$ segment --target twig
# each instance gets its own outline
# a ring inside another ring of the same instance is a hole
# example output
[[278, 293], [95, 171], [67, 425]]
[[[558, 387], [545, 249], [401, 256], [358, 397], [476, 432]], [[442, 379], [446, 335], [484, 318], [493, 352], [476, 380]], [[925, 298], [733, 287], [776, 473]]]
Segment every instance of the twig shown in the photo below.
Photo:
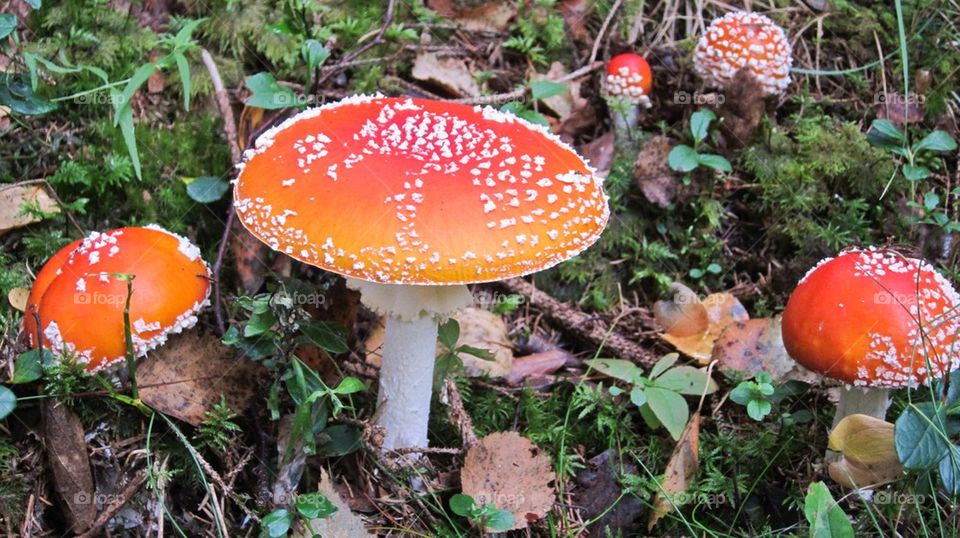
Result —
[[616, 0], [616, 1], [611, 8], [600, 29], [594, 41], [589, 61], [590, 64], [596, 61], [600, 45], [607, 30], [614, 16], [619, 9], [622, 3], [622, 0]]
[[474, 430], [472, 419], [466, 410], [455, 382], [452, 378], [448, 378], [445, 385], [448, 401], [449, 399], [449, 417], [450, 421], [456, 428], [460, 430], [462, 440], [463, 448], [468, 449], [478, 441], [477, 437]]
[[[205, 49], [201, 49], [202, 60], [207, 69], [213, 85], [216, 104], [223, 119], [224, 131], [229, 146], [232, 162], [235, 164], [240, 162], [242, 158], [242, 153], [239, 145], [235, 122], [229, 98], [218, 69], [210, 53]], [[228, 242], [235, 219], [235, 213], [231, 197], [229, 204], [227, 218], [214, 265], [212, 269], [214, 292], [214, 313], [218, 331], [221, 336], [227, 331], [222, 310], [221, 286], [219, 276], [222, 268]]]
[[393, 20], [396, 4], [396, 0], [389, 0], [386, 11], [383, 24], [373, 39], [363, 45], [354, 51], [345, 56], [331, 69], [320, 76], [315, 83], [315, 87], [319, 87], [331, 77], [338, 72], [350, 65], [359, 56], [368, 50], [381, 43]]
[[530, 304], [542, 311], [545, 315], [566, 330], [595, 345], [607, 348], [615, 355], [643, 366], [650, 367], [659, 359], [656, 355], [611, 328], [602, 320], [593, 316], [589, 316], [535, 288], [532, 284], [522, 279], [517, 278], [497, 283], [512, 293], [522, 295], [528, 299]]
[[[524, 98], [530, 90], [528, 87], [524, 87], [510, 92], [499, 94], [450, 100], [450, 102], [479, 105], [486, 105], [495, 104], [518, 100]], [[551, 82], [562, 83], [572, 81], [588, 74], [602, 67], [603, 62], [592, 62], [572, 72], [551, 81]]]
[[141, 470], [126, 486], [116, 499], [106, 507], [95, 520], [91, 527], [76, 538], [91, 538], [95, 536], [99, 536], [102, 529], [123, 507], [131, 499], [141, 486], [147, 480], [147, 473]]

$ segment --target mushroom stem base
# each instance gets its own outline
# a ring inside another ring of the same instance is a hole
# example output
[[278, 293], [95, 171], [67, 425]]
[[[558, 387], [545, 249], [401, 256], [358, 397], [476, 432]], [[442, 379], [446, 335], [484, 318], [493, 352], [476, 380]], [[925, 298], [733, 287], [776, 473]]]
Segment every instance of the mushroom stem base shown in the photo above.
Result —
[[[832, 432], [845, 417], [855, 414], [861, 414], [884, 420], [890, 401], [889, 397], [891, 389], [887, 388], [872, 388], [850, 387], [840, 387], [840, 396], [836, 411], [830, 431]], [[839, 460], [839, 454], [828, 450], [826, 460], [830, 462]]]
[[619, 140], [633, 140], [633, 131], [636, 127], [639, 114], [639, 107], [636, 105], [629, 105], [622, 113], [615, 110], [611, 112], [615, 135]]
[[385, 331], [378, 403], [379, 417], [377, 424], [385, 429], [384, 450], [413, 447], [427, 447], [427, 435], [438, 329], [437, 321], [431, 315], [411, 321], [405, 321], [388, 316]]

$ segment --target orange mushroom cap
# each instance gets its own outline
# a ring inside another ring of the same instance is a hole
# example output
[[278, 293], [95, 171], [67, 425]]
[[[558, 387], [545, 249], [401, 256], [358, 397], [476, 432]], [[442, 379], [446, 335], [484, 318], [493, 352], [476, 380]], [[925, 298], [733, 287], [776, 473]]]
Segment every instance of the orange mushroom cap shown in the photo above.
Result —
[[76, 248], [82, 243], [83, 239], [78, 239], [58, 251], [46, 262], [37, 275], [29, 294], [24, 319], [24, 330], [30, 339], [31, 345], [35, 346], [38, 334], [35, 314], [38, 314], [40, 301], [49, 286], [59, 275], [62, 267]]
[[731, 12], [713, 21], [698, 41], [694, 55], [694, 64], [699, 75], [710, 83], [719, 86], [727, 86], [741, 69], [748, 68], [763, 88], [765, 94], [774, 95], [782, 93], [790, 83], [790, 68], [792, 64], [792, 50], [783, 30], [765, 15], [749, 12]]
[[[209, 270], [200, 255], [200, 250], [186, 239], [156, 226], [126, 227], [101, 233], [95, 232], [59, 251], [40, 271], [27, 303], [37, 305], [44, 343], [57, 355], [70, 354], [85, 363], [88, 371], [96, 371], [124, 358], [126, 352], [123, 313], [127, 297], [127, 283], [116, 274], [134, 274], [130, 304], [131, 330], [135, 354], [140, 356], [164, 343], [168, 335], [192, 327], [197, 321], [196, 313], [206, 304], [209, 288]], [[31, 344], [36, 348], [37, 332], [29, 314], [25, 325]]]
[[247, 229], [270, 247], [306, 263], [356, 279], [391, 284], [459, 284], [493, 281], [539, 271], [578, 254], [599, 238], [608, 218], [607, 199], [601, 187], [602, 181], [575, 151], [544, 129], [494, 109], [420, 99], [359, 96], [305, 111], [263, 134], [246, 154], [234, 190], [236, 212]]
[[782, 331], [784, 344], [790, 356], [809, 369], [856, 386], [891, 387], [913, 386], [926, 381], [929, 376], [940, 377], [960, 366], [960, 318], [960, 297], [951, 284], [928, 263], [886, 249], [849, 250], [816, 266], [800, 282], [790, 298], [783, 316]]
[[608, 63], [606, 78], [606, 92], [612, 96], [625, 98], [634, 103], [642, 103], [649, 106], [649, 95], [652, 89], [652, 71], [647, 61], [640, 55], [633, 53], [623, 53], [612, 58]]

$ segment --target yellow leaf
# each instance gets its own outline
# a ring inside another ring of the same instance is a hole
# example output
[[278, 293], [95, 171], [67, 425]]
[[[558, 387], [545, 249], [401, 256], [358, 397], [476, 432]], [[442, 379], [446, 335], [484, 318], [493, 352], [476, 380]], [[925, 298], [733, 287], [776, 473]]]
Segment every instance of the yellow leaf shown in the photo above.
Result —
[[867, 415], [855, 414], [844, 418], [830, 434], [828, 444], [830, 449], [844, 454], [847, 459], [858, 464], [871, 466], [899, 464], [894, 443], [894, 424]]
[[667, 466], [660, 489], [654, 500], [652, 511], [648, 524], [648, 531], [652, 529], [660, 519], [672, 511], [676, 501], [671, 502], [678, 494], [683, 493], [687, 490], [691, 479], [695, 476], [699, 465], [699, 434], [701, 418], [699, 413], [695, 413], [690, 419], [673, 452]]
[[661, 337], [681, 352], [705, 364], [710, 363], [714, 344], [726, 326], [738, 321], [745, 321], [750, 318], [744, 307], [734, 296], [728, 293], [711, 294], [701, 302], [689, 288], [675, 282], [671, 287], [675, 294], [671, 301], [659, 301], [654, 307], [654, 312], [658, 322], [665, 330]]

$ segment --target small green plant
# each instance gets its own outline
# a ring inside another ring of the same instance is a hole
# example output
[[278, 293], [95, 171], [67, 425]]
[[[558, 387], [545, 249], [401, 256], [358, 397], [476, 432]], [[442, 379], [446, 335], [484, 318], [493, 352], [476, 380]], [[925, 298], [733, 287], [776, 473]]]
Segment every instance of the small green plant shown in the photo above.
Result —
[[294, 502], [294, 511], [284, 508], [277, 509], [263, 517], [262, 522], [261, 537], [282, 538], [287, 536], [294, 523], [298, 516], [314, 538], [320, 536], [312, 526], [311, 522], [318, 519], [324, 519], [330, 517], [336, 513], [337, 509], [326, 497], [318, 492], [298, 496]]
[[675, 366], [679, 356], [676, 352], [664, 356], [652, 368], [649, 374], [645, 376], [640, 368], [632, 362], [615, 359], [597, 359], [589, 361], [588, 365], [606, 375], [624, 382], [630, 387], [626, 389], [615, 386], [610, 387], [609, 393], [614, 396], [627, 394], [631, 402], [638, 407], [642, 417], [649, 427], [654, 428], [661, 426], [665, 427], [674, 439], [679, 439], [687, 423], [689, 416], [689, 409], [683, 395], [695, 395], [710, 394], [716, 391], [718, 387], [708, 374], [697, 368], [686, 365]]
[[[934, 153], [941, 153], [954, 151], [957, 147], [956, 141], [946, 132], [939, 130], [934, 130], [912, 145], [908, 141], [907, 135], [894, 125], [889, 119], [875, 119], [872, 123], [867, 135], [869, 141], [874, 145], [890, 152], [902, 159], [900, 163], [902, 175], [910, 182], [917, 182], [928, 178], [932, 173], [930, 169], [923, 164], [923, 160]], [[889, 188], [892, 177], [884, 190], [884, 195]]]
[[466, 345], [457, 345], [460, 333], [460, 326], [456, 319], [450, 318], [438, 328], [438, 341], [444, 349], [436, 360], [434, 376], [434, 389], [438, 390], [447, 377], [462, 371], [464, 366], [460, 355], [465, 354], [473, 356], [483, 360], [492, 361], [496, 359], [489, 350]]
[[496, 508], [493, 504], [487, 503], [480, 507], [471, 496], [461, 493], [453, 496], [449, 502], [451, 510], [456, 514], [469, 520], [473, 526], [482, 529], [488, 529], [498, 533], [509, 530], [514, 526], [515, 522], [513, 514], [506, 510]]
[[815, 482], [809, 486], [804, 502], [804, 514], [810, 526], [809, 537], [814, 538], [826, 537], [835, 538], [851, 538], [855, 536], [853, 527], [846, 515], [833, 498], [824, 482]]
[[960, 446], [954, 442], [955, 434], [960, 428], [960, 370], [950, 374], [948, 383], [938, 382], [934, 384], [930, 392], [933, 397], [931, 401], [911, 401], [902, 412], [895, 422], [894, 441], [898, 457], [905, 470], [923, 472], [936, 470], [943, 488], [951, 497], [960, 494]]
[[206, 411], [206, 416], [199, 426], [197, 432], [197, 445], [207, 447], [219, 453], [224, 453], [234, 440], [237, 433], [242, 431], [241, 427], [233, 421], [238, 416], [229, 406], [222, 395], [221, 399]]
[[711, 123], [716, 119], [716, 115], [708, 109], [696, 111], [691, 115], [689, 127], [693, 142], [693, 147], [683, 144], [675, 146], [668, 155], [668, 164], [675, 172], [688, 173], [702, 166], [721, 172], [730, 173], [732, 169], [730, 162], [721, 155], [709, 153], [701, 153], [700, 151], [708, 137]]
[[754, 380], [742, 381], [730, 392], [730, 400], [746, 407], [748, 416], [758, 422], [763, 420], [772, 410], [772, 403], [771, 398], [776, 390], [774, 386], [772, 377], [767, 372], [760, 372], [755, 376]]

